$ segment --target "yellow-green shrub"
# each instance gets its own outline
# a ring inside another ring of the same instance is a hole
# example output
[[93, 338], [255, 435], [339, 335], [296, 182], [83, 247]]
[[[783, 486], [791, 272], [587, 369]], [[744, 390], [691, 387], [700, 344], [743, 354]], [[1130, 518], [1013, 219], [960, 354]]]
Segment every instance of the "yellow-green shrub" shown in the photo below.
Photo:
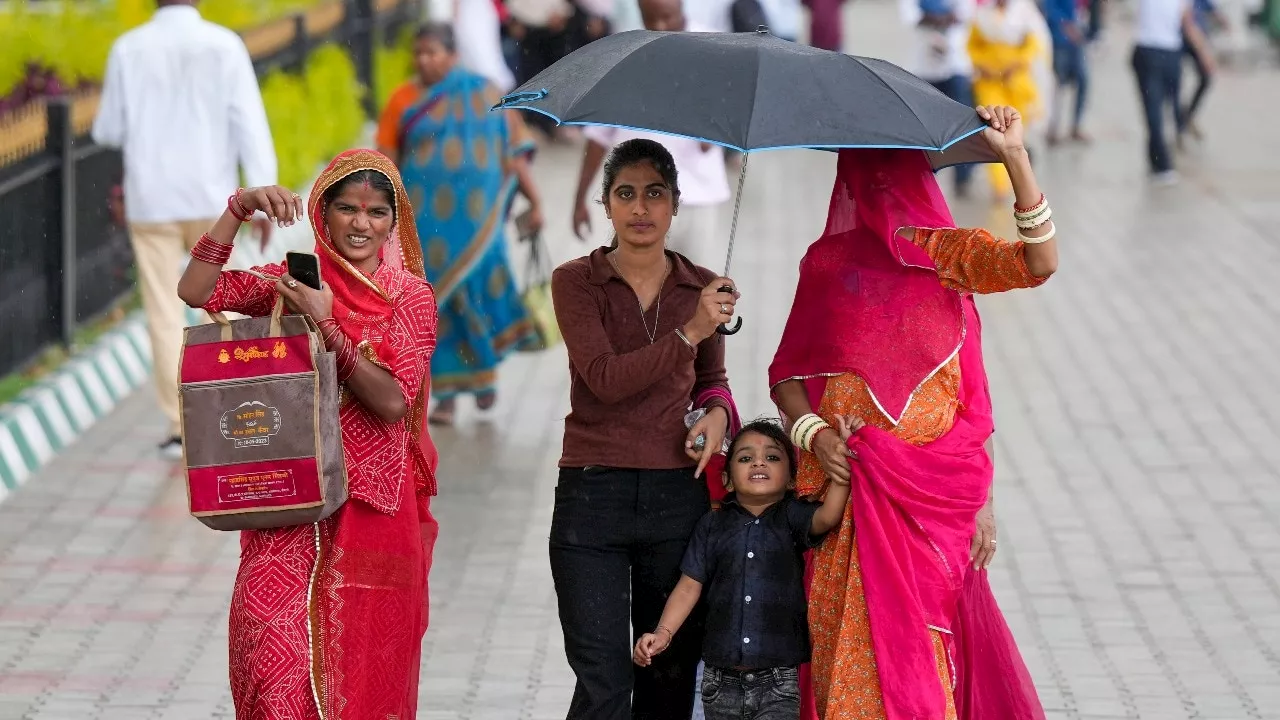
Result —
[[[121, 33], [146, 21], [155, 10], [154, 0], [117, 0], [88, 3], [63, 0], [34, 7], [25, 0], [10, 0], [0, 13], [0, 97], [9, 93], [25, 76], [26, 66], [33, 64], [55, 70], [60, 81], [67, 85], [74, 85], [82, 81], [99, 81], [105, 69], [106, 58], [112, 43]], [[199, 9], [203, 18], [240, 31], [290, 12], [321, 3], [325, 0], [202, 0]]]
[[413, 75], [413, 28], [405, 28], [394, 43], [386, 46], [380, 46], [375, 50], [374, 61], [374, 98], [379, 111], [386, 105], [393, 91]]
[[280, 183], [289, 187], [299, 187], [311, 178], [317, 167], [348, 147], [358, 135], [364, 120], [362, 104], [365, 88], [359, 83], [354, 64], [346, 52], [335, 45], [325, 45], [310, 54], [302, 75], [275, 71], [262, 81], [262, 93], [277, 153]]

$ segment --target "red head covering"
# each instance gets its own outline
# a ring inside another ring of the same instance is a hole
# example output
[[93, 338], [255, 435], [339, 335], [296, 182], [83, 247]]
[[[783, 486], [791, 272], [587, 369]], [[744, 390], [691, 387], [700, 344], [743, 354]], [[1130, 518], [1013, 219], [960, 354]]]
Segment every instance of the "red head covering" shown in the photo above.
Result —
[[[309, 197], [309, 212], [313, 228], [322, 276], [335, 295], [334, 317], [348, 336], [358, 339], [366, 335], [362, 326], [384, 322], [392, 315], [396, 297], [374, 278], [354, 266], [340, 254], [329, 236], [326, 223], [324, 193], [347, 176], [365, 170], [372, 170], [386, 177], [394, 187], [394, 224], [389, 237], [379, 251], [384, 264], [380, 272], [390, 269], [408, 272], [419, 278], [425, 278], [422, 254], [414, 220], [414, 211], [397, 168], [391, 159], [374, 150], [357, 149], [339, 153], [320, 175]], [[406, 429], [418, 442], [414, 455], [419, 485], [433, 486], [436, 453], [424, 421], [429, 375], [405, 417]], [[390, 365], [394, 357], [395, 349], [384, 343], [373, 350], [381, 364]]]
[[964, 339], [964, 314], [959, 293], [941, 285], [931, 258], [911, 241], [897, 235], [898, 229], [955, 227], [925, 154], [917, 150], [841, 150], [825, 233], [803, 257], [795, 300], [778, 350], [768, 373], [771, 387], [786, 380], [855, 373], [865, 380], [870, 394], [883, 413], [895, 424], [900, 420], [915, 390], [955, 355]]

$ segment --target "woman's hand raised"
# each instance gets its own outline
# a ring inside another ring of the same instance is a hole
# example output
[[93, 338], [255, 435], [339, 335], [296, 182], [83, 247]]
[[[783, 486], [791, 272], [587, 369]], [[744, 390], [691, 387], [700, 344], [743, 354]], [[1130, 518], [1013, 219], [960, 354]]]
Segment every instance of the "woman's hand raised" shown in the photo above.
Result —
[[240, 193], [239, 200], [243, 208], [250, 213], [261, 211], [280, 227], [291, 225], [304, 216], [303, 202], [300, 195], [282, 186], [277, 185], [247, 188]]
[[[712, 336], [720, 324], [727, 323], [732, 319], [736, 302], [740, 296], [732, 280], [721, 277], [715, 279], [702, 290], [698, 305], [693, 315], [685, 324], [682, 330], [690, 342], [697, 344]], [[734, 289], [724, 293], [719, 289], [726, 286]]]

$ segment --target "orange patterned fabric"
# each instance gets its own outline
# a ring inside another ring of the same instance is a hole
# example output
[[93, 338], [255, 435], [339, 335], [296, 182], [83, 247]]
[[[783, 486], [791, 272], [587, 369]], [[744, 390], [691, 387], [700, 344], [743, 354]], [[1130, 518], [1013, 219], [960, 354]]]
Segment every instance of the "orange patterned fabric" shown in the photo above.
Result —
[[[809, 618], [812, 642], [812, 677], [819, 717], [829, 720], [884, 720], [885, 716], [862, 581], [857, 560], [857, 546], [850, 515], [846, 514], [841, 526], [814, 551]], [[848, 373], [829, 379], [817, 413], [833, 424], [835, 414], [855, 417], [920, 447], [946, 434], [954, 421], [960, 377], [960, 363], [956, 357], [918, 388], [896, 428], [877, 408], [862, 378]], [[963, 292], [986, 294], [1035, 286], [1044, 282], [1027, 271], [1021, 243], [1006, 242], [981, 229], [946, 229], [942, 230], [917, 230], [912, 240], [933, 258], [943, 284]], [[818, 496], [825, 490], [825, 476], [814, 454], [802, 453], [797, 488], [801, 495]], [[940, 678], [947, 700], [947, 720], [956, 719], [952, 687], [951, 661], [940, 632], [933, 632]]]

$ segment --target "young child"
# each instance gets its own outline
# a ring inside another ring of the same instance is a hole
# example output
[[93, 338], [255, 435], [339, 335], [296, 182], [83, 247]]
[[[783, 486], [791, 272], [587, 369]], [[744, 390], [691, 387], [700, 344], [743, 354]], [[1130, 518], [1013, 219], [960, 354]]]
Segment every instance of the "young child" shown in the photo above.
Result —
[[[707, 617], [703, 648], [704, 669], [702, 695], [706, 720], [794, 720], [799, 717], [798, 666], [810, 660], [803, 554], [841, 522], [851, 492], [847, 482], [829, 485], [822, 504], [801, 500], [792, 492], [796, 471], [795, 449], [785, 430], [775, 421], [759, 420], [746, 425], [731, 444], [723, 480], [730, 491], [719, 508], [706, 514], [697, 524], [682, 563], [682, 576], [669, 598], [656, 628], [639, 639], [633, 653], [634, 663], [648, 667], [653, 657], [666, 649], [707, 588]], [[837, 428], [846, 439], [862, 424], [842, 420]]]

